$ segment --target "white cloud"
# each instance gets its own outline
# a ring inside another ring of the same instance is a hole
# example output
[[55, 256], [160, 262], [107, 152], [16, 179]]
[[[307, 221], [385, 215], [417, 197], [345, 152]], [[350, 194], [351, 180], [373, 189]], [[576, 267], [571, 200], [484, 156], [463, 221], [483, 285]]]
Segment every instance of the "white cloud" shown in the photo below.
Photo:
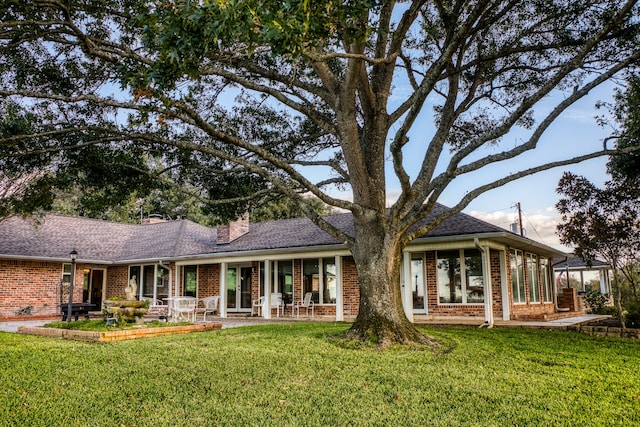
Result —
[[[552, 208], [547, 208], [541, 211], [525, 212], [522, 213], [523, 219], [523, 227], [525, 232], [525, 236], [531, 239], [555, 248], [565, 251], [570, 251], [570, 249], [560, 243], [558, 236], [556, 234], [556, 227], [559, 221], [559, 214]], [[513, 212], [503, 212], [503, 211], [487, 213], [478, 211], [473, 211], [468, 214], [477, 218], [509, 230], [511, 230], [510, 225], [516, 222], [516, 214]]]

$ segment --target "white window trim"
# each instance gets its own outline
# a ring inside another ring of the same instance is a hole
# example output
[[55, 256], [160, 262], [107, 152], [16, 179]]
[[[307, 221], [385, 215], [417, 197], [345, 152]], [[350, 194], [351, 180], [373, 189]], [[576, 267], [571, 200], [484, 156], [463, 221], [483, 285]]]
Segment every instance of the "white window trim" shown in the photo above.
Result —
[[[324, 258], [331, 258], [333, 257], [328, 256], [324, 257], [317, 257], [319, 258], [311, 257], [299, 259], [301, 263], [300, 267], [301, 273], [300, 279], [302, 295], [304, 298], [304, 260], [318, 260], [318, 282], [319, 290], [318, 294], [319, 298], [318, 304], [314, 302], [314, 305], [321, 306], [337, 306], [337, 297], [336, 299], [336, 303], [323, 303], [324, 281]], [[340, 273], [336, 270], [336, 276]], [[337, 264], [335, 269], [337, 270]]]
[[[549, 260], [545, 258], [540, 260], [540, 265], [542, 281], [543, 294], [541, 298], [542, 302], [548, 304], [553, 303], [553, 278], [550, 277], [550, 265]], [[546, 299], [548, 295], [549, 299]]]
[[[510, 261], [509, 268], [511, 272], [511, 281], [510, 285], [512, 290], [512, 297], [514, 305], [527, 305], [526, 290], [526, 283], [525, 286], [525, 290], [524, 301], [515, 301], [515, 295], [513, 285], [513, 272], [511, 266], [513, 261], [512, 252], [516, 253], [515, 254], [516, 268], [516, 280], [519, 278], [517, 273], [518, 269], [518, 253], [520, 253], [523, 264], [522, 266], [523, 270], [523, 275], [522, 279], [524, 283], [524, 268], [525, 270], [524, 261], [525, 263], [524, 255], [525, 255], [523, 251], [516, 249], [510, 249], [509, 253], [510, 255]], [[520, 284], [518, 281], [516, 288], [519, 290], [520, 288]]]
[[[62, 274], [61, 279], [62, 283], [70, 283], [71, 279], [71, 263], [63, 263], [62, 266]], [[65, 269], [67, 266], [70, 272], [66, 272]]]
[[[459, 248], [460, 265], [460, 274], [462, 298], [462, 302], [459, 303], [455, 302], [450, 302], [446, 303], [440, 302], [440, 286], [439, 286], [437, 262], [438, 258], [438, 250], [435, 254], [436, 264], [436, 285], [438, 306], [453, 306], [458, 307], [463, 306], [477, 306], [481, 307], [485, 305], [485, 302], [479, 303], [470, 303], [466, 302], [467, 297], [466, 286], [467, 288], [466, 272], [466, 268], [464, 252], [467, 249], [474, 249], [472, 248]], [[482, 266], [483, 274], [483, 289], [487, 290], [484, 281], [484, 265]], [[483, 296], [486, 302], [486, 297], [484, 294]], [[482, 258], [482, 254], [480, 251], [480, 255]]]
[[[539, 270], [538, 257], [536, 254], [528, 253], [526, 255], [526, 260], [529, 282], [529, 302], [532, 304], [543, 304], [543, 297], [540, 291], [540, 281]], [[534, 275], [535, 272], [535, 279], [537, 290], [537, 294], [538, 298], [535, 302], [532, 298], [531, 290], [533, 289], [532, 282], [532, 278]]]

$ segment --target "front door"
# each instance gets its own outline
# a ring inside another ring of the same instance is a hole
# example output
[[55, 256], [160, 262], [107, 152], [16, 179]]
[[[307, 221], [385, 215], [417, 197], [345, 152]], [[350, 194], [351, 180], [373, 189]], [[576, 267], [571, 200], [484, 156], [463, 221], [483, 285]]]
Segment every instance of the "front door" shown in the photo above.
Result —
[[252, 284], [251, 280], [252, 276], [252, 270], [251, 266], [229, 266], [227, 270], [227, 308], [229, 312], [240, 312], [251, 311], [252, 302], [251, 297], [251, 288]]
[[101, 269], [85, 269], [84, 274], [83, 301], [96, 305], [97, 310], [100, 310], [102, 306], [103, 290], [105, 271]]

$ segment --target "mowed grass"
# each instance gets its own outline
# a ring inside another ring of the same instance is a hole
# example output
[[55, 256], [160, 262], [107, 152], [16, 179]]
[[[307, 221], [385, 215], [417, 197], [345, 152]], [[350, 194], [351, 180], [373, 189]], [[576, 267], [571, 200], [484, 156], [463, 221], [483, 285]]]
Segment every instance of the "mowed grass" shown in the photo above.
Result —
[[532, 425], [603, 426], [640, 425], [640, 345], [637, 341], [592, 337], [570, 332], [515, 329], [430, 328], [425, 331], [445, 344], [447, 350], [436, 352], [405, 348], [356, 350], [343, 348], [330, 337], [346, 330], [349, 325], [322, 323], [259, 326], [111, 343], [94, 344], [0, 333], [0, 425], [23, 426], [398, 426], [520, 426]]

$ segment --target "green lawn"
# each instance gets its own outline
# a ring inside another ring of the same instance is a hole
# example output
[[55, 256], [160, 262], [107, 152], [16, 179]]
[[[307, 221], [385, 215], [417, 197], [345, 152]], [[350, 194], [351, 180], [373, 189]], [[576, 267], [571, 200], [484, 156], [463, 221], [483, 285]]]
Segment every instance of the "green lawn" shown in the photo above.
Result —
[[102, 344], [94, 344], [0, 333], [0, 425], [23, 426], [195, 426], [199, 425], [276, 426], [343, 426], [347, 425], [432, 426], [501, 426], [548, 425], [587, 426], [638, 425], [640, 421], [640, 343], [628, 340], [591, 337], [577, 333], [516, 329], [425, 329], [430, 334], [448, 345], [447, 351], [435, 353], [413, 349], [365, 350], [345, 350], [326, 337], [345, 330], [348, 325], [320, 323], [304, 324], [259, 326]]

